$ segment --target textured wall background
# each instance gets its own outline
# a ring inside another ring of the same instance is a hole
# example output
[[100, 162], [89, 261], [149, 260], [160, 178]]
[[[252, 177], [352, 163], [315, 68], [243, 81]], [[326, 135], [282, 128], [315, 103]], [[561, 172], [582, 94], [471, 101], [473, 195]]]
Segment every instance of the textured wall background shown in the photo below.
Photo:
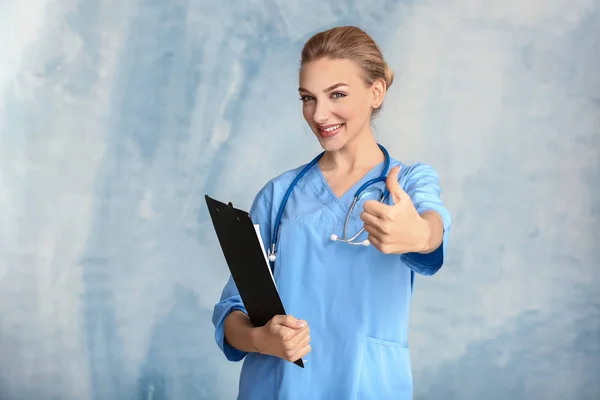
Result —
[[0, 361], [0, 399], [234, 399], [240, 364], [228, 364], [214, 345], [210, 315], [228, 274], [204, 206], [205, 193], [248, 208], [256, 191], [272, 176], [309, 160], [320, 148], [302, 120], [296, 93], [299, 51], [310, 34], [334, 25], [358, 24], [374, 35], [398, 75], [376, 127], [379, 138], [395, 156], [409, 162], [419, 160], [433, 164], [441, 174], [445, 200], [454, 217], [448, 261], [438, 276], [417, 279], [411, 333], [416, 399], [600, 399], [600, 269], [600, 3], [594, 0], [384, 1], [215, 1], [4, 0], [0, 5]]

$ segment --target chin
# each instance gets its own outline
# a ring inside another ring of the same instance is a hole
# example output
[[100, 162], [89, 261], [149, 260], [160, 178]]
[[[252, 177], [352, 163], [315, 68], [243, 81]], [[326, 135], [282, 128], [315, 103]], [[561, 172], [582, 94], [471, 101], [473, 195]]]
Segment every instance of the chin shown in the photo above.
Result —
[[324, 140], [320, 138], [319, 137], [319, 142], [324, 151], [331, 152], [336, 152], [340, 150], [345, 146], [345, 142], [340, 141], [328, 140]]

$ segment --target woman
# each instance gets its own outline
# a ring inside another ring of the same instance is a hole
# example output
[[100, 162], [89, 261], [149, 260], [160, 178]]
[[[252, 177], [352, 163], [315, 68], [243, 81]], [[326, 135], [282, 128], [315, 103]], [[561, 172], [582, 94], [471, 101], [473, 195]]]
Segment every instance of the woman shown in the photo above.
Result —
[[[441, 267], [451, 219], [441, 200], [437, 174], [432, 167], [419, 163], [409, 166], [389, 157], [384, 147], [377, 144], [370, 126], [371, 119], [380, 111], [386, 92], [393, 82], [393, 74], [386, 64], [378, 47], [366, 33], [355, 27], [339, 27], [316, 34], [305, 44], [299, 77], [303, 115], [325, 151], [313, 162], [282, 174], [268, 182], [256, 196], [250, 211], [253, 222], [260, 225], [262, 239], [273, 260], [274, 277], [288, 316], [275, 316], [266, 326], [254, 327], [250, 322], [233, 281], [229, 280], [214, 311], [216, 341], [228, 359], [234, 361], [245, 359], [240, 378], [239, 399], [412, 399], [412, 372], [407, 341], [410, 303], [415, 273], [431, 276]], [[356, 191], [369, 182], [368, 186], [350, 213]], [[278, 214], [290, 185], [291, 189], [278, 223]], [[300, 368], [291, 361], [306, 359], [305, 368]], [[344, 241], [360, 233], [351, 245]]]

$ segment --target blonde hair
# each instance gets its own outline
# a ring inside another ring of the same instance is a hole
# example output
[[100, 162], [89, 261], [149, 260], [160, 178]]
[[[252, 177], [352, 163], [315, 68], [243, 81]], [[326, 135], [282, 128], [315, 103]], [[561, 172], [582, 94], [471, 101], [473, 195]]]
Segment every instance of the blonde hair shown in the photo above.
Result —
[[[305, 44], [301, 53], [301, 65], [324, 58], [335, 60], [340, 60], [344, 59], [349, 60], [357, 64], [363, 72], [363, 78], [366, 84], [370, 85], [379, 79], [383, 79], [386, 85], [386, 90], [388, 90], [392, 84], [394, 79], [394, 73], [389, 67], [384, 59], [381, 51], [375, 42], [366, 32], [359, 28], [354, 26], [342, 26], [329, 29], [318, 33], [311, 37]], [[373, 117], [381, 110], [381, 106], [373, 111]]]

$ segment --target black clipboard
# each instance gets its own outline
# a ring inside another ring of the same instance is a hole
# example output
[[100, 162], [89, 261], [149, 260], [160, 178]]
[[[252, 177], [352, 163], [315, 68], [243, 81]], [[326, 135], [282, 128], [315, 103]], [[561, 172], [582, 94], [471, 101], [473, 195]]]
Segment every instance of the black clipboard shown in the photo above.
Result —
[[[234, 208], [231, 203], [226, 204], [205, 195], [207, 205], [217, 237], [227, 264], [252, 324], [256, 327], [263, 326], [276, 315], [286, 315], [285, 310], [275, 284], [269, 264], [267, 262], [253, 223], [248, 212]], [[303, 359], [293, 362], [304, 369]]]

